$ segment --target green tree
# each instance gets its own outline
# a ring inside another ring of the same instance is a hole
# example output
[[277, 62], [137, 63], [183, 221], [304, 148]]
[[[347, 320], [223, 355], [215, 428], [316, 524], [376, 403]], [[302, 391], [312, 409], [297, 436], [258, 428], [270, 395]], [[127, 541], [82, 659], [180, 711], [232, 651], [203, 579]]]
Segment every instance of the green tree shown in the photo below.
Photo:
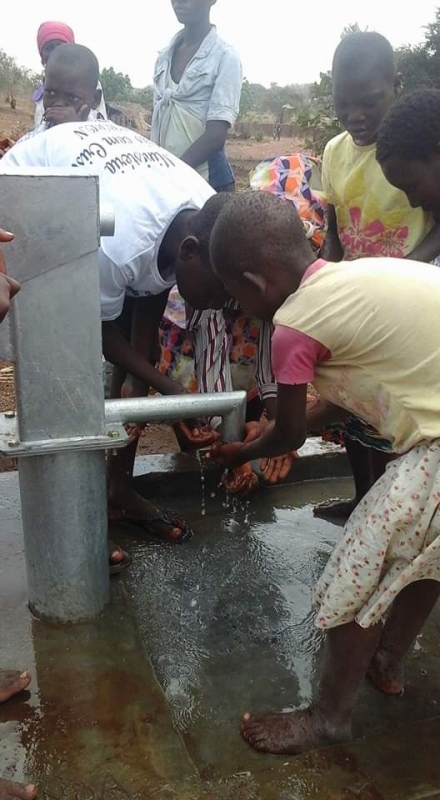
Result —
[[8, 94], [15, 93], [20, 88], [25, 94], [30, 91], [34, 82], [36, 81], [37, 77], [33, 72], [25, 68], [19, 67], [15, 59], [7, 55], [6, 52], [0, 49], [0, 87], [2, 91], [6, 91]]
[[425, 48], [429, 55], [433, 57], [440, 57], [440, 8], [437, 8], [434, 21], [425, 26]]
[[[350, 24], [344, 28], [341, 34], [341, 40], [354, 33], [358, 33], [363, 31], [362, 30], [357, 22], [355, 23]], [[364, 29], [368, 31], [368, 28]]]
[[251, 85], [248, 80], [245, 78], [243, 79], [240, 100], [240, 106], [237, 120], [241, 121], [247, 117], [253, 108], [253, 95]]
[[104, 68], [101, 73], [101, 82], [106, 100], [110, 101], [126, 101], [130, 100], [133, 90], [130, 77], [120, 72], [116, 73], [113, 67]]
[[420, 45], [415, 47], [405, 46], [397, 49], [395, 53], [397, 70], [401, 77], [401, 87], [403, 92], [411, 92], [423, 88], [428, 88], [433, 86], [432, 71], [430, 65], [430, 57], [424, 45]]
[[297, 115], [297, 122], [306, 136], [306, 147], [310, 149], [317, 155], [321, 155], [328, 141], [342, 131], [334, 112], [333, 105], [331, 72], [320, 73], [320, 80], [310, 87], [310, 93], [309, 102], [305, 103]]
[[141, 89], [133, 89], [130, 99], [134, 102], [138, 103], [144, 108], [148, 110], [152, 110], [153, 106], [154, 94], [154, 90], [153, 86], [149, 85]]

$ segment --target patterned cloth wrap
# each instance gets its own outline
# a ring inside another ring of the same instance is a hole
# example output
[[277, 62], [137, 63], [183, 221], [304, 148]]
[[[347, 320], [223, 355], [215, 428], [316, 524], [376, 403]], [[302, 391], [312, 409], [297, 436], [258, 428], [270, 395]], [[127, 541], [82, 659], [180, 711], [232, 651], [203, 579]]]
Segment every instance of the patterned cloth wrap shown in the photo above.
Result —
[[339, 445], [345, 447], [345, 436], [367, 447], [389, 453], [393, 452], [391, 443], [380, 435], [378, 431], [371, 425], [356, 417], [350, 417], [343, 423], [335, 423], [327, 427], [322, 433], [322, 437], [324, 441]]
[[282, 198], [289, 200], [294, 204], [303, 224], [308, 238], [316, 250], [320, 249], [324, 241], [326, 226], [326, 202], [322, 193], [321, 184], [321, 165], [319, 160], [311, 156], [301, 153], [295, 153], [288, 156], [283, 156], [262, 161], [257, 166], [250, 174], [250, 189], [268, 192]]

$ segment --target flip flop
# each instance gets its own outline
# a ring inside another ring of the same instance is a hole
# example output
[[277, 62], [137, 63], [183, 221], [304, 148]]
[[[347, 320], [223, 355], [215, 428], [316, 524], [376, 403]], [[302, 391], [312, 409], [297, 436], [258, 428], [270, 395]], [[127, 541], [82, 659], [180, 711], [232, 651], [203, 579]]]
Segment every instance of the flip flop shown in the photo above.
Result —
[[[177, 513], [169, 509], [165, 509], [155, 504], [155, 508], [159, 511], [159, 514], [153, 515], [147, 519], [141, 519], [135, 518], [122, 514], [118, 520], [112, 517], [112, 521], [117, 521], [126, 524], [138, 527], [153, 536], [171, 544], [182, 544], [188, 542], [194, 534], [193, 530], [187, 522]], [[178, 528], [182, 531], [182, 535], [177, 538], [168, 537], [154, 531], [154, 525], [159, 523], [167, 525], [173, 528]]]
[[115, 563], [109, 561], [109, 568], [110, 576], [117, 574], [129, 567], [132, 562], [131, 556], [119, 546], [114, 544], [111, 540], [108, 540], [109, 559], [111, 554], [118, 550], [123, 553], [123, 560]]

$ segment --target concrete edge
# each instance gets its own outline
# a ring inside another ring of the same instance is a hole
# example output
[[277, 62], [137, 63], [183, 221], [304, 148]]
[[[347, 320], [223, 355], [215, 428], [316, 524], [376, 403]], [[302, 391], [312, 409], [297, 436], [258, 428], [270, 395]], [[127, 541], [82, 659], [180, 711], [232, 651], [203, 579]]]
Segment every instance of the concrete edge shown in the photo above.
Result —
[[[140, 492], [168, 497], [177, 494], [183, 494], [193, 490], [200, 482], [200, 461], [196, 455], [179, 453], [175, 455], [155, 456], [145, 456], [137, 459], [135, 478], [136, 484]], [[350, 477], [351, 473], [347, 456], [345, 451], [306, 455], [295, 461], [289, 476], [280, 485], [291, 485], [306, 481]], [[218, 485], [221, 472], [219, 468], [203, 461], [203, 467], [207, 488]]]

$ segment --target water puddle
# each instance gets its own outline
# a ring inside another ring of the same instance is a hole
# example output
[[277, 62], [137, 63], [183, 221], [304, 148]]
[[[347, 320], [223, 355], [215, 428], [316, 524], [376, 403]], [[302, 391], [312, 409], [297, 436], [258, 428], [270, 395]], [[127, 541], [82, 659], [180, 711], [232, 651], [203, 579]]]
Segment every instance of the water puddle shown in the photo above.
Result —
[[[434, 723], [440, 707], [440, 657], [436, 616], [418, 641], [408, 663], [408, 686], [404, 699], [391, 703], [367, 686], [362, 693], [355, 724], [369, 741], [300, 759], [269, 759], [252, 751], [239, 737], [239, 720], [244, 711], [286, 710], [309, 701], [316, 687], [322, 654], [322, 636], [315, 626], [310, 592], [342, 530], [312, 515], [313, 504], [334, 496], [350, 497], [350, 481], [324, 481], [271, 489], [248, 500], [225, 497], [223, 488], [207, 489], [205, 474], [200, 487], [169, 502], [195, 526], [196, 536], [183, 547], [171, 547], [118, 529], [117, 538], [133, 555], [133, 567], [113, 584], [113, 604], [100, 620], [85, 626], [57, 628], [32, 621], [26, 606], [26, 582], [22, 550], [16, 477], [5, 476], [1, 487], [6, 498], [0, 528], [0, 542], [5, 558], [0, 564], [0, 666], [32, 669], [31, 693], [0, 707], [0, 775], [14, 779], [31, 778], [40, 784], [42, 800], [147, 800], [153, 798], [192, 800], [302, 800], [306, 798], [364, 796], [362, 786], [373, 786], [367, 770], [408, 764], [401, 779], [399, 769], [389, 792], [365, 794], [365, 798], [422, 797], [421, 781], [440, 790], [440, 776], [434, 776], [429, 742], [436, 743], [440, 734]], [[403, 760], [400, 754], [411, 746], [404, 738], [418, 719], [427, 720], [418, 736], [420, 751]]]

